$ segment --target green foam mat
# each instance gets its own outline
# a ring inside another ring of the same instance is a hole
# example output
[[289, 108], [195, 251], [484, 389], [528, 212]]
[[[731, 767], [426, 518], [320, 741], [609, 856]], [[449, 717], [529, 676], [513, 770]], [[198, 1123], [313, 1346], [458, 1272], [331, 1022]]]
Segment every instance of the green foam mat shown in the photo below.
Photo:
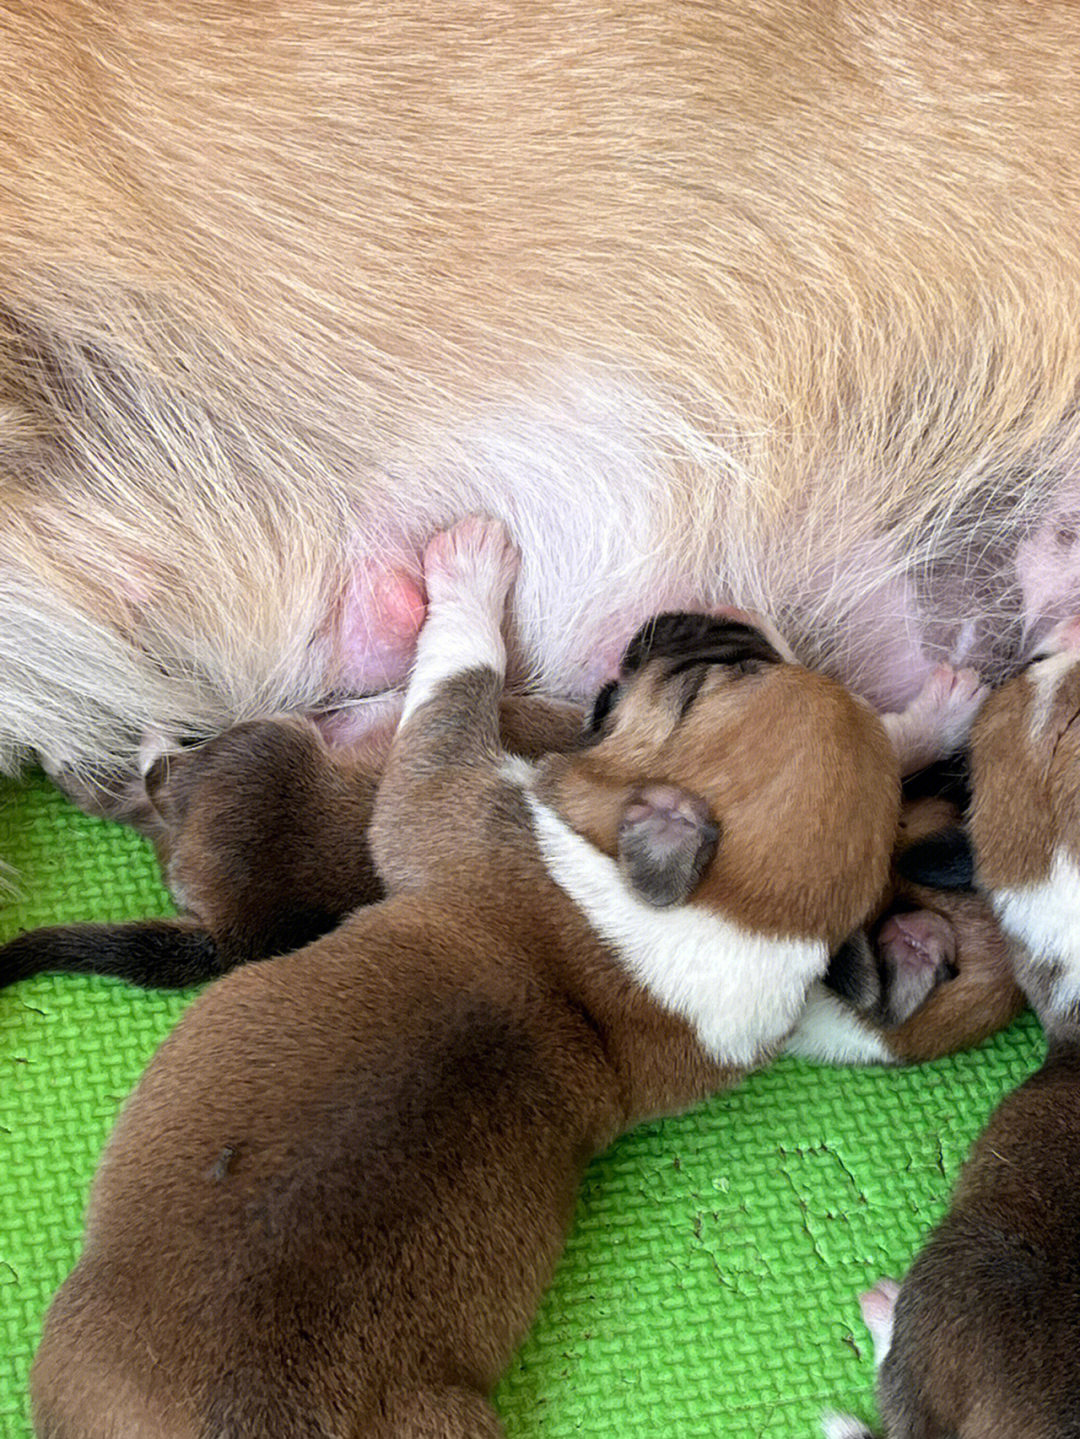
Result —
[[[821, 1409], [834, 1406], [873, 1416], [871, 1350], [856, 1307], [858, 1291], [885, 1273], [902, 1274], [927, 1228], [942, 1214], [958, 1166], [992, 1106], [1039, 1063], [1043, 1050], [1037, 1025], [1029, 1015], [981, 1050], [909, 1071], [831, 1070], [785, 1060], [687, 1116], [642, 1127], [594, 1164], [587, 1176], [567, 1252], [530, 1337], [496, 1394], [510, 1439], [528, 1436], [713, 1436], [717, 1439], [786, 1439], [816, 1435]], [[145, 994], [106, 980], [48, 977], [0, 991], [0, 1435], [27, 1439], [26, 1377], [48, 1299], [78, 1255], [84, 1201], [100, 1150], [121, 1102], [191, 996]], [[81, 816], [40, 778], [0, 788], [0, 855], [13, 866], [17, 895], [0, 906], [0, 941], [24, 928], [71, 919], [123, 919], [170, 912], [151, 852], [132, 832]]]

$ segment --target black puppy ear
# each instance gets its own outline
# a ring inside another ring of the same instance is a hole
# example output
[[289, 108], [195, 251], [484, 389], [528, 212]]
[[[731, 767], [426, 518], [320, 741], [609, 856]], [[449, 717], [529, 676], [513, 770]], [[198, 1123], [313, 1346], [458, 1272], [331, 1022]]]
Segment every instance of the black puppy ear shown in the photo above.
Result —
[[0, 988], [37, 974], [66, 972], [112, 976], [144, 988], [181, 989], [216, 977], [231, 967], [208, 932], [181, 920], [149, 920], [117, 925], [87, 923], [45, 928], [21, 934], [0, 949]]
[[970, 840], [965, 830], [956, 827], [925, 838], [900, 851], [894, 860], [894, 868], [901, 877], [912, 883], [927, 887], [948, 890], [973, 890], [975, 877], [975, 862]]
[[619, 827], [617, 848], [618, 866], [636, 893], [650, 905], [665, 907], [685, 901], [696, 886], [715, 851], [720, 832], [704, 800], [671, 784], [653, 783], [635, 790], [630, 796]]

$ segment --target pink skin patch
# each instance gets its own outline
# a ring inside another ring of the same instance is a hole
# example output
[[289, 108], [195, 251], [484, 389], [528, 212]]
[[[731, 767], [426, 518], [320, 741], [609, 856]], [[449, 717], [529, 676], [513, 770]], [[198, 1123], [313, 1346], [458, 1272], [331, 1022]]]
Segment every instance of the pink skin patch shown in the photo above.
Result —
[[1063, 488], [1059, 503], [1051, 514], [1018, 546], [1014, 563], [1017, 580], [1021, 589], [1025, 652], [1029, 654], [1038, 649], [1049, 628], [1075, 611], [1080, 603], [1080, 482], [1074, 481]]
[[352, 704], [347, 702], [333, 710], [309, 715], [329, 748], [336, 750], [347, 749], [355, 751], [354, 760], [373, 769], [382, 769], [400, 720], [404, 699], [403, 691], [397, 690]]
[[1076, 615], [1060, 622], [1048, 633], [1038, 649], [1047, 654], [1061, 654], [1080, 650], [1080, 615]]
[[382, 569], [372, 563], [361, 563], [352, 572], [339, 599], [332, 622], [334, 653], [337, 663], [336, 688], [366, 695], [404, 683], [415, 653], [417, 637], [426, 615], [426, 600], [416, 576], [404, 568]]
[[891, 915], [878, 930], [877, 941], [899, 967], [919, 971], [927, 969], [936, 970], [943, 963], [952, 963], [955, 959], [955, 937], [952, 928], [941, 916], [926, 910]]
[[859, 1302], [862, 1316], [874, 1344], [875, 1364], [880, 1367], [889, 1350], [892, 1339], [895, 1304], [900, 1291], [900, 1284], [891, 1278], [881, 1278], [873, 1288], [860, 1295]]

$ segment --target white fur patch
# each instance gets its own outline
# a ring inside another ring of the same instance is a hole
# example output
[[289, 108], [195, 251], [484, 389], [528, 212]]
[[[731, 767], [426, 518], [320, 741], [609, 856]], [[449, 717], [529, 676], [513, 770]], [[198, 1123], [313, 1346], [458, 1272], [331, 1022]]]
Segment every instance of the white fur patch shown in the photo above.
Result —
[[506, 754], [501, 762], [499, 772], [501, 777], [509, 783], [522, 787], [528, 786], [535, 777], [536, 767], [532, 762], [520, 756], [510, 754]]
[[404, 724], [419, 707], [431, 699], [442, 684], [460, 674], [481, 667], [491, 668], [500, 679], [505, 673], [506, 651], [501, 628], [501, 608], [497, 614], [479, 598], [463, 591], [459, 596], [432, 606], [419, 635], [415, 660], [407, 688], [400, 723]]
[[688, 1021], [702, 1046], [717, 1062], [745, 1066], [759, 1061], [763, 1051], [784, 1037], [799, 1017], [809, 985], [824, 973], [829, 960], [823, 941], [772, 937], [747, 931], [711, 912], [689, 905], [657, 910], [632, 894], [613, 861], [575, 832], [558, 815], [526, 790], [541, 854], [553, 878], [584, 913], [598, 935], [615, 950], [622, 965], [662, 1007]]
[[859, 1420], [853, 1416], [830, 1412], [822, 1414], [822, 1432], [825, 1439], [874, 1439], [872, 1432]]
[[1020, 888], [999, 890], [992, 895], [993, 908], [1007, 933], [1024, 945], [1034, 964], [1057, 962], [1065, 971], [1055, 988], [1050, 1002], [1056, 1010], [1065, 1010], [1080, 1003], [1080, 869], [1075, 860], [1061, 849], [1055, 852], [1049, 876], [1040, 883]]
[[1039, 738], [1050, 716], [1054, 699], [1061, 682], [1077, 663], [1078, 658], [1076, 650], [1071, 649], [1053, 655], [1031, 667], [1027, 679], [1033, 691], [1029, 721], [1029, 738], [1034, 743]]
[[893, 1063], [895, 1058], [879, 1034], [863, 1025], [853, 1011], [818, 981], [811, 988], [806, 1006], [795, 1027], [783, 1045], [783, 1053], [821, 1063], [836, 1065]]

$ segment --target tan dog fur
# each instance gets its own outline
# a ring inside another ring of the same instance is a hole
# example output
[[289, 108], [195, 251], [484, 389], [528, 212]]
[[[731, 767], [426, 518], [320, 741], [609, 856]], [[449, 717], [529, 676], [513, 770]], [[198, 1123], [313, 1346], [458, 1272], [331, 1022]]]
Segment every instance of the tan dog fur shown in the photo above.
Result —
[[1080, 323], [1078, 13], [1066, 0], [952, 6], [873, 0], [828, 8], [807, 0], [710, 7], [668, 0], [607, 9], [577, 0], [519, 0], [491, 9], [444, 0], [208, 4], [206, 0], [12, 0], [0, 10], [0, 764], [9, 768], [35, 750], [49, 766], [109, 787], [148, 727], [198, 738], [274, 708], [307, 709], [404, 673], [351, 653], [342, 615], [358, 604], [376, 651], [388, 620], [379, 577], [396, 564], [416, 578], [420, 548], [436, 527], [473, 508], [502, 515], [527, 556], [514, 607], [516, 664], [551, 694], [587, 693], [598, 652], [614, 658], [639, 621], [658, 610], [735, 599], [777, 615], [799, 653], [889, 704], [908, 699], [935, 660], [968, 655], [998, 674], [1075, 589]]

